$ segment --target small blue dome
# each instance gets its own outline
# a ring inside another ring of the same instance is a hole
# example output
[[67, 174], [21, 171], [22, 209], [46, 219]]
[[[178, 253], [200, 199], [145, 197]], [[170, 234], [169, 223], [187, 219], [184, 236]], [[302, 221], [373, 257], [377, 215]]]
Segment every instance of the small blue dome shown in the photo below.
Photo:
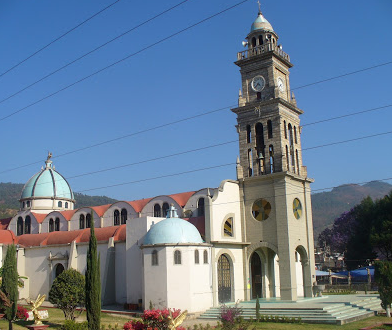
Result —
[[268, 22], [262, 14], [263, 13], [259, 12], [257, 17], [255, 21], [253, 23], [251, 27], [251, 32], [258, 30], [262, 30], [272, 32], [274, 31], [271, 24]]
[[178, 218], [174, 207], [172, 205], [168, 212], [168, 214], [166, 219], [158, 223], [153, 225], [147, 233], [144, 240], [144, 245], [165, 244], [190, 243], [203, 243], [202, 239], [199, 232], [195, 226], [185, 220]]
[[25, 185], [22, 191], [21, 199], [24, 199], [34, 197], [45, 197], [63, 199], [61, 198], [73, 200], [74, 196], [69, 184], [63, 176], [56, 171], [52, 166], [52, 162], [48, 160], [44, 163], [46, 164], [45, 168], [42, 168], [41, 171], [32, 176], [29, 180]]

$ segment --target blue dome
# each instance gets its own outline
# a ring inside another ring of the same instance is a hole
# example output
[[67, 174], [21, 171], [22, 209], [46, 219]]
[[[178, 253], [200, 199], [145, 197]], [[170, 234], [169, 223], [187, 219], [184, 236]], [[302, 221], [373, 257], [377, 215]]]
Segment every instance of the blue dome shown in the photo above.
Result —
[[22, 191], [21, 199], [24, 199], [34, 197], [45, 197], [61, 199], [68, 199], [73, 200], [74, 196], [69, 184], [63, 176], [56, 171], [52, 166], [52, 162], [49, 160], [45, 162], [46, 166], [41, 171], [32, 176], [29, 180], [25, 185]]
[[190, 243], [203, 243], [202, 239], [199, 232], [195, 226], [185, 220], [176, 217], [176, 213], [174, 207], [172, 205], [168, 212], [168, 218], [158, 223], [153, 225], [147, 233], [144, 240], [144, 245], [165, 244]]
[[274, 31], [271, 24], [268, 22], [262, 14], [263, 13], [259, 12], [257, 17], [255, 21], [253, 23], [251, 27], [251, 32], [258, 30], [262, 30], [272, 32]]

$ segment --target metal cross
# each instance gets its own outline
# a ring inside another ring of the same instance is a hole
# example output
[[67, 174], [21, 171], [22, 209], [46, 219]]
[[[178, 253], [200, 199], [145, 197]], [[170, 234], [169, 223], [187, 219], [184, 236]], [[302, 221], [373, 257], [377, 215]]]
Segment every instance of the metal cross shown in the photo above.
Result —
[[261, 13], [261, 4], [259, 0], [257, 1], [259, 9], [259, 13]]

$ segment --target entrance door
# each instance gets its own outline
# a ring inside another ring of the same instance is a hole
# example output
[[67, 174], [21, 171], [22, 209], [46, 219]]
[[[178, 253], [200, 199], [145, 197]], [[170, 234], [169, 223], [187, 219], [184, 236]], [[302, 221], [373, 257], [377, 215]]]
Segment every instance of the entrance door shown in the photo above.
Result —
[[262, 296], [262, 279], [261, 264], [261, 260], [259, 255], [255, 252], [252, 254], [251, 261], [251, 268], [252, 288], [252, 299], [256, 299], [257, 297], [261, 298]]
[[231, 301], [231, 278], [230, 263], [227, 256], [224, 254], [222, 254], [219, 259], [218, 262], [218, 299], [220, 303], [224, 303], [230, 301]]

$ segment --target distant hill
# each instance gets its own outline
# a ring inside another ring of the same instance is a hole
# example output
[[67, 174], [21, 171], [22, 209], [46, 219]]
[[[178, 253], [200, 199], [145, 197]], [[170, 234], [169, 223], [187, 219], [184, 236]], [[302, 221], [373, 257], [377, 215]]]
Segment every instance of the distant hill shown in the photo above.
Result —
[[[0, 219], [14, 216], [19, 209], [19, 201], [20, 195], [24, 185], [23, 184], [7, 183], [0, 183]], [[111, 204], [117, 201], [117, 200], [110, 198], [106, 196], [90, 196], [79, 193], [75, 193], [75, 197], [76, 203], [75, 208], [79, 208], [87, 206], [96, 206], [108, 204]]]
[[335, 219], [342, 213], [349, 210], [357, 204], [361, 202], [365, 197], [369, 196], [373, 199], [378, 199], [383, 197], [392, 190], [392, 185], [382, 182], [374, 181], [361, 186], [362, 185], [352, 184], [342, 185], [333, 189], [329, 192], [325, 192], [312, 194], [312, 207], [313, 215], [314, 237], [316, 243], [318, 236], [325, 228], [332, 225]]

